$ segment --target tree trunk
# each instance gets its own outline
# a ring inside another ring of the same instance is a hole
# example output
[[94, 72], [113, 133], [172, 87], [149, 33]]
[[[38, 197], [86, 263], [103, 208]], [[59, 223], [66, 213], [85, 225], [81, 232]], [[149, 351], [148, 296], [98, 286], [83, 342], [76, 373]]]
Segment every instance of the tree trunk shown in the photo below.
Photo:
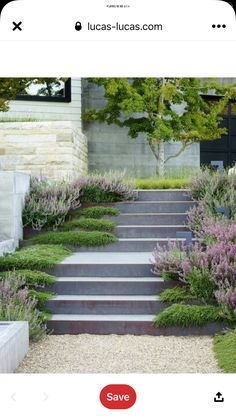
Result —
[[159, 142], [154, 141], [149, 141], [149, 145], [156, 159], [157, 163], [156, 171], [156, 175], [163, 178], [165, 173], [165, 166], [164, 147], [164, 141], [160, 140]]
[[165, 174], [165, 164], [164, 147], [164, 142], [161, 140], [159, 144], [159, 158], [157, 162], [157, 173], [159, 177], [163, 178]]

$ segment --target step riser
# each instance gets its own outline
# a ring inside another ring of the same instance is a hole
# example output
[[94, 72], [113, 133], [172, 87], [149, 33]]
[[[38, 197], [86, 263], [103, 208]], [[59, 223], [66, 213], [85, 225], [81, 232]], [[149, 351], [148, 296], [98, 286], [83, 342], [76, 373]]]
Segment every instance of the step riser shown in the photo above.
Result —
[[169, 305], [161, 303], [157, 301], [90, 301], [62, 301], [52, 300], [47, 302], [46, 308], [50, 310], [55, 314], [72, 314], [81, 315], [79, 314], [88, 315], [120, 315], [147, 314], [154, 315], [164, 310]]
[[138, 201], [188, 201], [191, 199], [190, 198], [186, 191], [182, 191], [176, 190], [172, 191], [172, 190], [143, 190], [138, 192]]
[[107, 217], [105, 218], [109, 219], [119, 225], [184, 225], [185, 222], [186, 224], [187, 219], [187, 215], [185, 214], [176, 214], [172, 215], [167, 214], [161, 215], [151, 215], [147, 213], [148, 214], [142, 215], [137, 214], [135, 215], [130, 214], [124, 215], [120, 215], [116, 217]]
[[74, 264], [57, 264], [54, 268], [46, 271], [53, 275], [61, 277], [124, 277], [154, 277], [151, 272], [152, 264], [106, 264], [93, 264], [89, 265], [85, 264], [84, 265]]
[[51, 286], [46, 289], [60, 295], [157, 295], [166, 288], [175, 287], [177, 283], [169, 281], [153, 283], [137, 282], [93, 282], [92, 284], [88, 282], [57, 282]]
[[189, 231], [189, 229], [183, 226], [173, 227], [157, 227], [153, 226], [153, 227], [119, 227], [115, 228], [114, 233], [117, 237], [122, 238], [171, 238], [176, 237], [176, 232], [179, 231]]
[[117, 322], [111, 321], [95, 321], [97, 322], [89, 321], [58, 321], [50, 320], [48, 323], [48, 328], [55, 334], [80, 334], [84, 333], [93, 334], [115, 334], [122, 335], [126, 334], [137, 335], [169, 336], [203, 336], [207, 335], [211, 336], [221, 331], [225, 327], [222, 324], [212, 323], [202, 327], [194, 327], [186, 328], [178, 327], [158, 328], [154, 327], [152, 322], [126, 321], [121, 321]]
[[82, 247], [80, 248], [70, 247], [73, 251], [82, 252], [150, 252], [152, 253], [157, 244], [158, 243], [161, 247], [166, 248], [167, 248], [168, 244], [168, 240], [161, 240], [163, 241], [153, 240], [147, 241], [143, 240], [137, 241], [132, 241], [128, 239], [125, 241], [119, 241], [115, 243], [110, 244], [106, 246], [92, 247]]
[[122, 212], [127, 213], [146, 213], [144, 212], [151, 213], [174, 213], [178, 212], [183, 213], [190, 210], [192, 207], [196, 205], [193, 201], [193, 203], [183, 202], [177, 203], [179, 202], [154, 203], [150, 203], [146, 202], [142, 203], [137, 201], [134, 202], [122, 203], [116, 203], [114, 206]]

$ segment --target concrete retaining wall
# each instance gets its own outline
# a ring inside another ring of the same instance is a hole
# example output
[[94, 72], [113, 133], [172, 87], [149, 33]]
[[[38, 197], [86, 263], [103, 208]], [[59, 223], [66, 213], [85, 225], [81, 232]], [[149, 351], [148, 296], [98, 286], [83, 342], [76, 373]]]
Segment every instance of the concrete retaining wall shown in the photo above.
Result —
[[[19, 244], [19, 240], [23, 238], [22, 215], [22, 211], [24, 203], [25, 194], [28, 192], [30, 179], [29, 175], [23, 173], [11, 172], [0, 172], [0, 236], [3, 238], [0, 250], [2, 254], [9, 251], [13, 251]], [[11, 239], [15, 242], [13, 244]], [[4, 240], [5, 242], [6, 246], [4, 246]]]
[[88, 157], [87, 154], [87, 141], [80, 129], [75, 127], [72, 121], [45, 121], [43, 122], [26, 122], [0, 123], [0, 170], [8, 170], [19, 171], [39, 176], [46, 176], [56, 179], [68, 179], [87, 172]]

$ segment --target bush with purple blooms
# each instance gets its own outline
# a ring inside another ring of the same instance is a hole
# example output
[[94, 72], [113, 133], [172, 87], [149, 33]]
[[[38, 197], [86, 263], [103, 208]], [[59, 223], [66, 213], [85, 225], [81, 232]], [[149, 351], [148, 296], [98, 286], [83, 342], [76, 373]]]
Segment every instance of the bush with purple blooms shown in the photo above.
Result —
[[156, 246], [153, 253], [153, 265], [152, 272], [158, 276], [161, 275], [166, 280], [180, 281], [181, 283], [186, 284], [186, 277], [189, 272], [191, 268], [190, 260], [184, 247], [181, 243], [169, 241], [167, 249], [163, 248], [158, 244]]
[[233, 322], [235, 322], [236, 316], [236, 288], [232, 287], [226, 289], [222, 287], [223, 288], [221, 288], [215, 292], [215, 296], [218, 302], [221, 306], [225, 312], [225, 314], [229, 319], [230, 317]]
[[223, 207], [229, 208], [231, 221], [236, 223], [236, 175], [229, 176], [226, 170], [222, 173], [214, 172], [208, 168], [206, 168], [200, 172], [190, 181], [190, 196], [198, 201], [199, 205], [188, 212], [188, 225], [193, 232], [201, 232], [204, 227], [204, 220], [209, 217], [218, 221], [223, 216], [216, 214], [216, 208]]
[[[162, 249], [158, 246], [154, 251], [154, 264], [153, 273], [162, 275], [164, 279], [174, 279], [185, 285], [186, 292], [194, 298], [205, 303], [214, 303], [220, 306], [225, 317], [231, 321], [236, 322], [236, 176], [228, 176], [226, 172], [221, 174], [205, 169], [193, 179], [190, 185], [192, 197], [199, 200], [199, 204], [190, 211], [188, 215], [188, 226], [199, 239], [199, 243], [194, 243], [191, 249], [184, 248], [184, 246], [174, 243], [169, 243], [168, 249]], [[221, 215], [216, 214], [216, 207], [230, 207], [230, 219], [226, 219]]]
[[29, 226], [36, 230], [40, 230], [44, 227], [49, 227], [56, 229], [64, 222], [69, 210], [76, 209], [80, 206], [80, 191], [74, 184], [65, 182], [51, 182], [47, 179], [31, 178], [30, 190], [26, 197], [23, 213], [23, 223], [24, 227]]
[[30, 297], [28, 289], [25, 285], [25, 281], [18, 273], [10, 272], [0, 283], [0, 321], [29, 321], [29, 327], [30, 339], [33, 341], [39, 340], [41, 338], [46, 334], [46, 326], [43, 320], [43, 314], [36, 309], [37, 302], [36, 299]]
[[115, 172], [111, 171], [104, 174], [92, 174], [87, 176], [83, 176], [74, 181], [73, 184], [76, 187], [81, 191], [81, 203], [88, 203], [93, 202], [97, 203], [104, 202], [113, 202], [118, 201], [131, 200], [135, 199], [135, 193], [132, 188], [128, 184], [124, 182], [124, 177], [125, 173]]
[[[191, 214], [189, 212], [188, 221], [188, 226], [190, 229], [196, 236], [201, 238], [205, 244], [213, 244], [218, 241], [228, 243], [236, 243], [236, 222], [233, 220], [229, 220], [221, 216], [214, 218], [208, 215], [204, 217], [201, 206], [200, 208], [196, 207], [196, 210], [192, 211]], [[192, 221], [194, 217], [194, 223]]]
[[43, 228], [51, 228], [55, 231], [65, 221], [69, 212], [80, 207], [81, 203], [87, 203], [110, 202], [134, 199], [135, 194], [130, 186], [124, 183], [124, 174], [110, 172], [103, 175], [93, 175], [83, 176], [72, 181], [52, 181], [45, 179], [32, 178], [29, 192], [26, 198], [23, 213], [23, 223], [24, 227], [28, 226], [36, 230], [40, 230]]

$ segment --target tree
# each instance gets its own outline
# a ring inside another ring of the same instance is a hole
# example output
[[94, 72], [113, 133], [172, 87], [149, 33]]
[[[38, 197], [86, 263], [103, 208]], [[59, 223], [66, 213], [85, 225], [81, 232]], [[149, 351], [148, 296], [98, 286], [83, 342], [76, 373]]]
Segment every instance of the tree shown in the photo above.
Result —
[[[157, 161], [157, 174], [163, 177], [165, 164], [168, 160], [177, 157], [188, 147], [195, 142], [214, 140], [219, 138], [228, 131], [219, 125], [222, 119], [220, 115], [229, 100], [236, 98], [235, 85], [221, 85], [215, 80], [188, 78], [136, 78], [132, 79], [120, 78], [90, 78], [88, 81], [104, 87], [104, 95], [106, 99], [106, 105], [101, 109], [86, 109], [83, 115], [84, 120], [88, 121], [95, 120], [128, 128], [128, 136], [134, 139], [141, 133], [145, 133], [149, 146]], [[178, 140], [181, 144], [180, 148], [176, 155], [164, 157], [164, 143]], [[221, 97], [216, 101], [207, 101], [202, 95], [206, 94], [211, 90]], [[181, 113], [178, 105], [184, 105], [184, 109]]]
[[[38, 85], [46, 84], [46, 88], [43, 90], [50, 92], [50, 87], [58, 86], [60, 84], [60, 80], [65, 80], [67, 79], [45, 78], [0, 78], [0, 111], [7, 112], [9, 108], [9, 102], [14, 99], [19, 95], [25, 94], [29, 86], [33, 84]], [[43, 91], [41, 88], [39, 91], [39, 93], [41, 89]]]

